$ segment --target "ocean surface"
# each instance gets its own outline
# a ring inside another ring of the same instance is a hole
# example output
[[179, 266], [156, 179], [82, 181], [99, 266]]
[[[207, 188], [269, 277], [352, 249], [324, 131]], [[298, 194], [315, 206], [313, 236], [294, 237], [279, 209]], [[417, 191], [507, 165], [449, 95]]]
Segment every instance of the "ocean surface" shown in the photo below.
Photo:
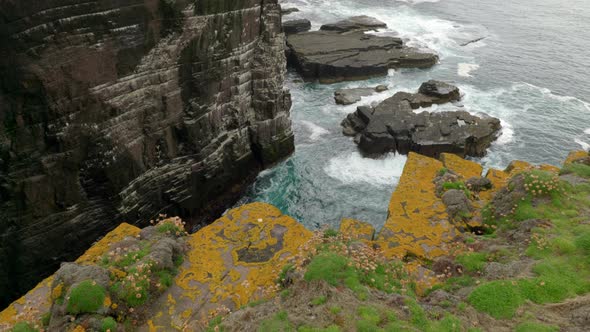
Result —
[[[402, 173], [406, 156], [391, 154], [379, 159], [362, 158], [351, 138], [342, 135], [340, 122], [359, 105], [381, 101], [399, 91], [415, 92], [421, 83], [430, 79], [444, 80], [457, 85], [464, 93], [462, 105], [437, 106], [428, 110], [441, 111], [462, 107], [472, 113], [483, 112], [502, 119], [503, 132], [486, 157], [476, 160], [486, 167], [504, 168], [514, 159], [559, 165], [570, 150], [590, 147], [590, 0], [516, 0], [510, 1], [484, 0], [415, 0], [398, 1], [392, 0], [284, 0], [282, 8], [297, 7], [301, 11], [290, 15], [285, 19], [307, 18], [311, 20], [314, 31], [324, 24], [355, 15], [369, 15], [386, 22], [389, 27], [376, 34], [401, 36], [410, 45], [436, 51], [440, 57], [440, 64], [428, 70], [407, 70], [391, 71], [388, 77], [329, 85], [303, 83], [297, 73], [289, 72], [287, 84], [293, 95], [292, 117], [296, 140], [296, 152], [287, 160], [272, 169], [263, 171], [239, 203], [262, 201], [273, 204], [311, 229], [329, 226], [336, 227], [344, 216], [369, 222], [379, 229], [385, 221], [388, 203]], [[384, 83], [391, 88], [388, 92], [371, 96], [354, 105], [340, 106], [335, 104], [332, 93], [339, 88], [373, 86]], [[466, 46], [461, 45], [479, 38], [484, 39]]]

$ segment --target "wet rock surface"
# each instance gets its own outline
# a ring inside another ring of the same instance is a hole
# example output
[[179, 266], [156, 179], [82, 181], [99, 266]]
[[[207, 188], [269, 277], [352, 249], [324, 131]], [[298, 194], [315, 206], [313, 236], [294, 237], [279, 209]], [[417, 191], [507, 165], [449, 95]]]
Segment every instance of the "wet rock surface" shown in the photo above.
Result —
[[272, 165], [292, 153], [294, 146], [289, 116], [290, 94], [283, 89], [285, 62], [280, 8], [276, 0], [221, 2], [217, 0], [191, 1], [163, 1], [123, 0], [76, 3], [64, 0], [41, 3], [9, 2], [3, 4], [3, 34], [6, 40], [1, 46], [0, 67], [3, 73], [0, 91], [0, 238], [0, 306], [25, 291], [58, 267], [59, 263], [76, 257], [120, 220], [141, 224], [162, 212], [187, 217], [189, 222], [211, 222], [233, 202], [261, 169]]
[[501, 128], [500, 119], [486, 116], [475, 116], [465, 111], [427, 112], [415, 113], [415, 109], [460, 100], [459, 89], [447, 83], [436, 81], [429, 81], [421, 85], [418, 93], [413, 94], [404, 92], [398, 92], [375, 107], [362, 106], [357, 108], [357, 111], [349, 115], [342, 123], [344, 135], [354, 136], [359, 148], [364, 154], [377, 155], [389, 152], [395, 152], [406, 154], [411, 151], [437, 158], [442, 153], [448, 152], [463, 156], [482, 156], [486, 154], [486, 150], [497, 137]]
[[360, 16], [356, 16], [352, 17], [333, 23], [322, 25], [319, 30], [328, 31], [346, 32], [355, 31], [363, 31], [376, 30], [384, 28], [387, 28], [387, 24], [375, 18], [365, 15]]
[[416, 49], [405, 46], [401, 38], [376, 36], [364, 33], [365, 31], [385, 27], [384, 23], [369, 17], [358, 17], [331, 24], [324, 25], [321, 30], [291, 35], [287, 40], [289, 51], [288, 61], [291, 66], [297, 69], [306, 80], [318, 80], [323, 83], [331, 83], [349, 80], [367, 79], [367, 78], [386, 75], [389, 69], [409, 67], [414, 68], [427, 68], [436, 64], [439, 58], [436, 54], [420, 52]]
[[361, 101], [362, 97], [369, 96], [377, 92], [378, 93], [383, 92], [388, 90], [388, 87], [384, 85], [380, 85], [373, 88], [361, 88], [341, 89], [335, 90], [334, 97], [336, 104], [343, 105], [349, 105]]
[[283, 28], [283, 32], [288, 35], [291, 34], [299, 33], [309, 31], [311, 28], [311, 23], [309, 20], [305, 19], [300, 19], [296, 20], [292, 20], [286, 21], [282, 23]]

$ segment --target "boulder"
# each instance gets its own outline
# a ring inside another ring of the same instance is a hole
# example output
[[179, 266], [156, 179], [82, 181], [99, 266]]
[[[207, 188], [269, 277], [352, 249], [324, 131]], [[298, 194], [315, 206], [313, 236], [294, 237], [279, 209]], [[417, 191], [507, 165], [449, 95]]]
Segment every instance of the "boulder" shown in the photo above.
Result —
[[360, 101], [362, 97], [369, 96], [376, 92], [380, 93], [381, 92], [387, 91], [388, 87], [383, 85], [378, 86], [373, 88], [361, 88], [341, 89], [335, 90], [334, 97], [336, 104], [343, 105], [348, 105], [353, 104]]
[[474, 209], [471, 204], [469, 199], [463, 190], [452, 189], [445, 192], [442, 196], [442, 200], [446, 207], [447, 213], [451, 220], [458, 221], [462, 221], [468, 217]]
[[492, 183], [490, 179], [482, 177], [473, 177], [468, 179], [465, 183], [466, 186], [469, 190], [477, 192], [488, 190], [492, 188]]
[[287, 21], [282, 23], [284, 33], [288, 35], [293, 34], [309, 31], [311, 28], [311, 22], [307, 19], [296, 19], [298, 20], [293, 20]]
[[346, 32], [355, 31], [367, 31], [380, 29], [387, 28], [387, 24], [375, 18], [364, 15], [360, 16], [356, 16], [352, 17], [333, 23], [322, 25], [319, 30], [326, 31]]
[[438, 56], [432, 53], [425, 53], [413, 48], [405, 46], [401, 38], [378, 36], [365, 34], [364, 31], [384, 26], [375, 22], [371, 24], [362, 22], [367, 19], [325, 25], [322, 30], [295, 34], [288, 36], [287, 43], [289, 50], [288, 64], [297, 69], [306, 80], [318, 80], [322, 83], [332, 83], [341, 81], [365, 79], [373, 77], [387, 75], [389, 69], [408, 67], [413, 68], [427, 68], [437, 64]]
[[375, 107], [360, 106], [355, 113], [350, 114], [342, 123], [344, 134], [354, 136], [359, 147], [362, 152], [369, 155], [377, 155], [389, 152], [395, 152], [406, 154], [411, 151], [437, 158], [443, 153], [452, 153], [462, 156], [482, 156], [486, 154], [486, 150], [496, 138], [501, 128], [500, 120], [486, 115], [476, 116], [464, 111], [453, 111], [432, 113], [426, 111], [418, 113], [412, 111], [419, 108], [460, 100], [460, 94], [457, 88], [444, 82], [430, 81], [421, 86], [419, 92], [414, 94], [403, 92], [398, 92]]

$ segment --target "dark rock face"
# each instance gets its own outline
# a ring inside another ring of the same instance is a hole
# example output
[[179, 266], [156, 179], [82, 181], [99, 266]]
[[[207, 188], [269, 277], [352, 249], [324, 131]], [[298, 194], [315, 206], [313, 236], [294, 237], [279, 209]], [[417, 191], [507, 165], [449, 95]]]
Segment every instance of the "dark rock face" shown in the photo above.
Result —
[[388, 90], [388, 86], [380, 85], [373, 88], [361, 88], [341, 89], [335, 90], [334, 97], [336, 104], [343, 105], [348, 105], [353, 104], [360, 101], [362, 97], [369, 96], [377, 92], [383, 92]]
[[75, 258], [100, 236], [120, 222], [141, 223], [163, 212], [182, 216], [193, 222], [212, 220], [238, 197], [243, 187], [262, 169], [289, 155], [294, 147], [289, 115], [290, 95], [283, 87], [285, 69], [284, 36], [281, 32], [281, 13], [276, 0], [248, 0], [240, 1], [204, 0], [196, 2], [185, 0], [119, 0], [76, 3], [66, 0], [27, 2], [3, 1], [0, 35], [0, 65], [3, 74], [0, 79], [0, 290], [2, 306], [58, 267], [59, 262]]
[[308, 80], [318, 80], [323, 83], [332, 83], [341, 81], [365, 79], [373, 77], [386, 75], [389, 69], [406, 67], [419, 68], [427, 68], [436, 64], [438, 60], [437, 54], [423, 53], [415, 49], [405, 46], [401, 38], [375, 36], [363, 33], [365, 30], [383, 27], [381, 21], [373, 22], [374, 19], [366, 18], [364, 19], [348, 20], [324, 26], [322, 30], [290, 35], [287, 41], [289, 49], [289, 64], [298, 70], [303, 77]]
[[282, 23], [284, 33], [288, 35], [293, 34], [310, 31], [311, 27], [311, 23], [309, 20], [305, 19], [300, 19], [296, 20], [292, 20], [288, 21]]
[[346, 32], [355, 31], [362, 31], [377, 30], [383, 28], [387, 28], [387, 24], [375, 18], [363, 15], [364, 16], [359, 16], [351, 17], [347, 19], [339, 21], [335, 23], [327, 24], [321, 26], [319, 30], [328, 31]]
[[431, 113], [427, 112], [415, 113], [414, 109], [459, 100], [460, 96], [459, 90], [455, 87], [442, 82], [430, 81], [422, 85], [419, 93], [413, 94], [402, 92], [397, 93], [374, 108], [365, 106], [358, 107], [356, 112], [349, 115], [342, 123], [344, 135], [354, 136], [360, 150], [366, 154], [373, 155], [386, 153], [391, 151], [406, 154], [412, 151], [428, 156], [438, 158], [442, 152], [452, 153], [462, 156], [482, 156], [486, 154], [486, 150], [496, 138], [501, 128], [499, 119], [485, 116], [481, 117], [472, 115], [465, 111], [458, 111]]

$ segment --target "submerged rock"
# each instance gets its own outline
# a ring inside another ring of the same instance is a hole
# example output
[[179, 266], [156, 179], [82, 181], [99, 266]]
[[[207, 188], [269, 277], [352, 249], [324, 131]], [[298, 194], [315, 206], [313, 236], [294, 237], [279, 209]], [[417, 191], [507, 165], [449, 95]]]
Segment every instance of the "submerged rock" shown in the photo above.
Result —
[[281, 10], [281, 15], [285, 16], [293, 13], [301, 11], [298, 8], [294, 7], [290, 8], [286, 8]]
[[284, 33], [288, 35], [293, 34], [309, 31], [311, 28], [311, 22], [307, 19], [299, 19], [297, 20], [293, 20], [287, 21], [282, 23]]
[[380, 93], [388, 90], [388, 86], [380, 85], [373, 88], [361, 88], [341, 89], [335, 90], [334, 97], [336, 104], [343, 105], [348, 105], [353, 104], [360, 101], [363, 97], [372, 95], [376, 92]]
[[367, 154], [381, 154], [392, 151], [404, 154], [413, 151], [429, 156], [438, 157], [441, 153], [448, 152], [463, 156], [482, 156], [486, 154], [486, 150], [496, 138], [501, 128], [500, 120], [489, 116], [475, 116], [465, 111], [433, 112], [414, 112], [415, 109], [460, 100], [460, 93], [458, 88], [443, 82], [435, 81], [429, 81], [421, 85], [418, 93], [412, 94], [404, 92], [397, 93], [374, 108], [365, 106], [359, 107], [355, 113], [349, 114], [342, 124], [344, 134], [354, 136], [361, 151]]
[[429, 68], [438, 62], [438, 55], [431, 53], [423, 53], [416, 49], [405, 46], [401, 38], [377, 36], [363, 33], [364, 31], [384, 27], [384, 23], [368, 17], [358, 17], [323, 26], [322, 30], [291, 35], [287, 38], [287, 44], [290, 49], [288, 63], [299, 71], [304, 78], [310, 80], [318, 79], [323, 83], [330, 83], [349, 80], [355, 80], [387, 75], [389, 69], [408, 67], [415, 68]]

